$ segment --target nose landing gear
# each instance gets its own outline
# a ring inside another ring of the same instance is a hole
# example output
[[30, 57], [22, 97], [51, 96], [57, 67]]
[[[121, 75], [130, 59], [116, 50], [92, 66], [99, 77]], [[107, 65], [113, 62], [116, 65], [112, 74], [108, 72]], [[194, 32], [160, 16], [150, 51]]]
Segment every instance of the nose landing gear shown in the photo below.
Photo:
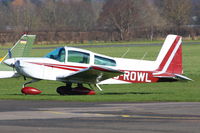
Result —
[[27, 84], [30, 84], [38, 81], [40, 81], [36, 79], [32, 79], [31, 81], [24, 83], [22, 88], [21, 91], [23, 94], [28, 95], [37, 95], [41, 93], [43, 92], [38, 89], [31, 87], [26, 87]]

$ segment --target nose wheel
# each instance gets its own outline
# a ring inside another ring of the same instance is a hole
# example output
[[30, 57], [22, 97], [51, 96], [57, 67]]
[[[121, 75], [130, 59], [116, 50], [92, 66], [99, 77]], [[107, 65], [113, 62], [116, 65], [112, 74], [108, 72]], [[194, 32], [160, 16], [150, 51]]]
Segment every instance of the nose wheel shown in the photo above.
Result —
[[23, 94], [28, 95], [37, 95], [41, 93], [43, 92], [38, 89], [31, 87], [26, 87], [27, 84], [30, 84], [38, 81], [40, 81], [36, 79], [32, 79], [31, 81], [24, 83], [22, 88], [21, 91]]

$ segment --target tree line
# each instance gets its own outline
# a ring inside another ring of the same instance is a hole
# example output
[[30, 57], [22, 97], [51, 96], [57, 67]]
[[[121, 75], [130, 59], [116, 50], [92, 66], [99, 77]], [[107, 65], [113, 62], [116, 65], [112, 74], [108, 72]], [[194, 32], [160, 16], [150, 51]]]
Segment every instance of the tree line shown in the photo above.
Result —
[[191, 0], [0, 0], [0, 42], [3, 43], [7, 41], [12, 41], [18, 37], [21, 33], [25, 32], [38, 35], [38, 42], [53, 42], [58, 43], [61, 41], [68, 43], [73, 42], [96, 41], [115, 41], [132, 40], [140, 38], [153, 40], [153, 39], [165, 36], [168, 34], [178, 34], [184, 36], [189, 36], [193, 37], [198, 36], [200, 31], [198, 27], [200, 23], [199, 11], [200, 3], [196, 1], [196, 3]]

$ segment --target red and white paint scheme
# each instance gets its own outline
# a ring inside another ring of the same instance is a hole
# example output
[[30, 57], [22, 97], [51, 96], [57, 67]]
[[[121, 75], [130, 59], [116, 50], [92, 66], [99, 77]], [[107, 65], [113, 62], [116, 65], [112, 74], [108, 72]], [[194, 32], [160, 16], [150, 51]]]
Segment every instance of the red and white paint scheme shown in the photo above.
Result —
[[[25, 77], [32, 78], [33, 80], [24, 84], [24, 86], [30, 83], [41, 80], [51, 80], [60, 81], [66, 83], [66, 86], [62, 86], [57, 88], [57, 92], [62, 95], [70, 93], [67, 92], [74, 90], [71, 86], [72, 82], [78, 84], [78, 89], [83, 88], [88, 91], [87, 88], [83, 87], [82, 84], [96, 85], [100, 89], [99, 85], [106, 84], [116, 84], [139, 83], [147, 83], [165, 81], [174, 81], [179, 79], [192, 80], [187, 77], [182, 75], [183, 74], [182, 63], [182, 37], [175, 35], [168, 35], [160, 51], [156, 60], [154, 61], [140, 60], [123, 58], [111, 57], [95, 53], [90, 51], [77, 48], [69, 47], [62, 47], [55, 50], [49, 53], [45, 56], [41, 58], [11, 58], [4, 61], [4, 63], [11, 67], [15, 68], [17, 74]], [[82, 93], [79, 90], [77, 94], [85, 94], [87, 93]], [[89, 91], [87, 94], [90, 94]], [[91, 94], [94, 94], [93, 91]]]

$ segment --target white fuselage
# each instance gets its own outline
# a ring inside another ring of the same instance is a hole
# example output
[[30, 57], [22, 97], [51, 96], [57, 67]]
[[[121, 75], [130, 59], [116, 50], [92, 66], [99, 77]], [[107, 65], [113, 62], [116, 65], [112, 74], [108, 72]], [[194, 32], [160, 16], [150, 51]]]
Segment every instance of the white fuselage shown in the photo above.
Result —
[[[19, 74], [29, 78], [47, 80], [55, 80], [64, 82], [68, 82], [67, 81], [59, 80], [63, 77], [69, 76], [83, 69], [88, 68], [92, 66], [99, 66], [94, 64], [94, 57], [95, 53], [90, 53], [90, 63], [88, 64], [69, 62], [60, 62], [56, 60], [48, 58], [43, 57], [41, 58], [14, 58], [13, 61], [13, 65], [15, 62], [16, 70]], [[144, 72], [148, 71], [152, 71], [156, 69], [156, 67], [154, 61], [149, 61], [139, 60], [120, 58], [114, 58], [106, 56], [102, 56], [116, 61], [116, 66], [105, 66], [108, 68], [116, 69], [121, 71], [128, 72], [127, 73], [131, 71], [144, 71]], [[126, 81], [120, 80], [116, 78], [110, 78], [112, 79], [108, 79], [101, 82], [98, 83], [100, 84], [112, 84], [131, 83]], [[144, 75], [144, 78], [140, 80], [145, 81], [145, 79], [148, 83], [148, 77], [145, 77], [148, 75]], [[134, 76], [138, 76], [137, 72]], [[123, 80], [126, 80], [126, 76], [125, 79]], [[141, 74], [143, 73], [138, 73]]]

